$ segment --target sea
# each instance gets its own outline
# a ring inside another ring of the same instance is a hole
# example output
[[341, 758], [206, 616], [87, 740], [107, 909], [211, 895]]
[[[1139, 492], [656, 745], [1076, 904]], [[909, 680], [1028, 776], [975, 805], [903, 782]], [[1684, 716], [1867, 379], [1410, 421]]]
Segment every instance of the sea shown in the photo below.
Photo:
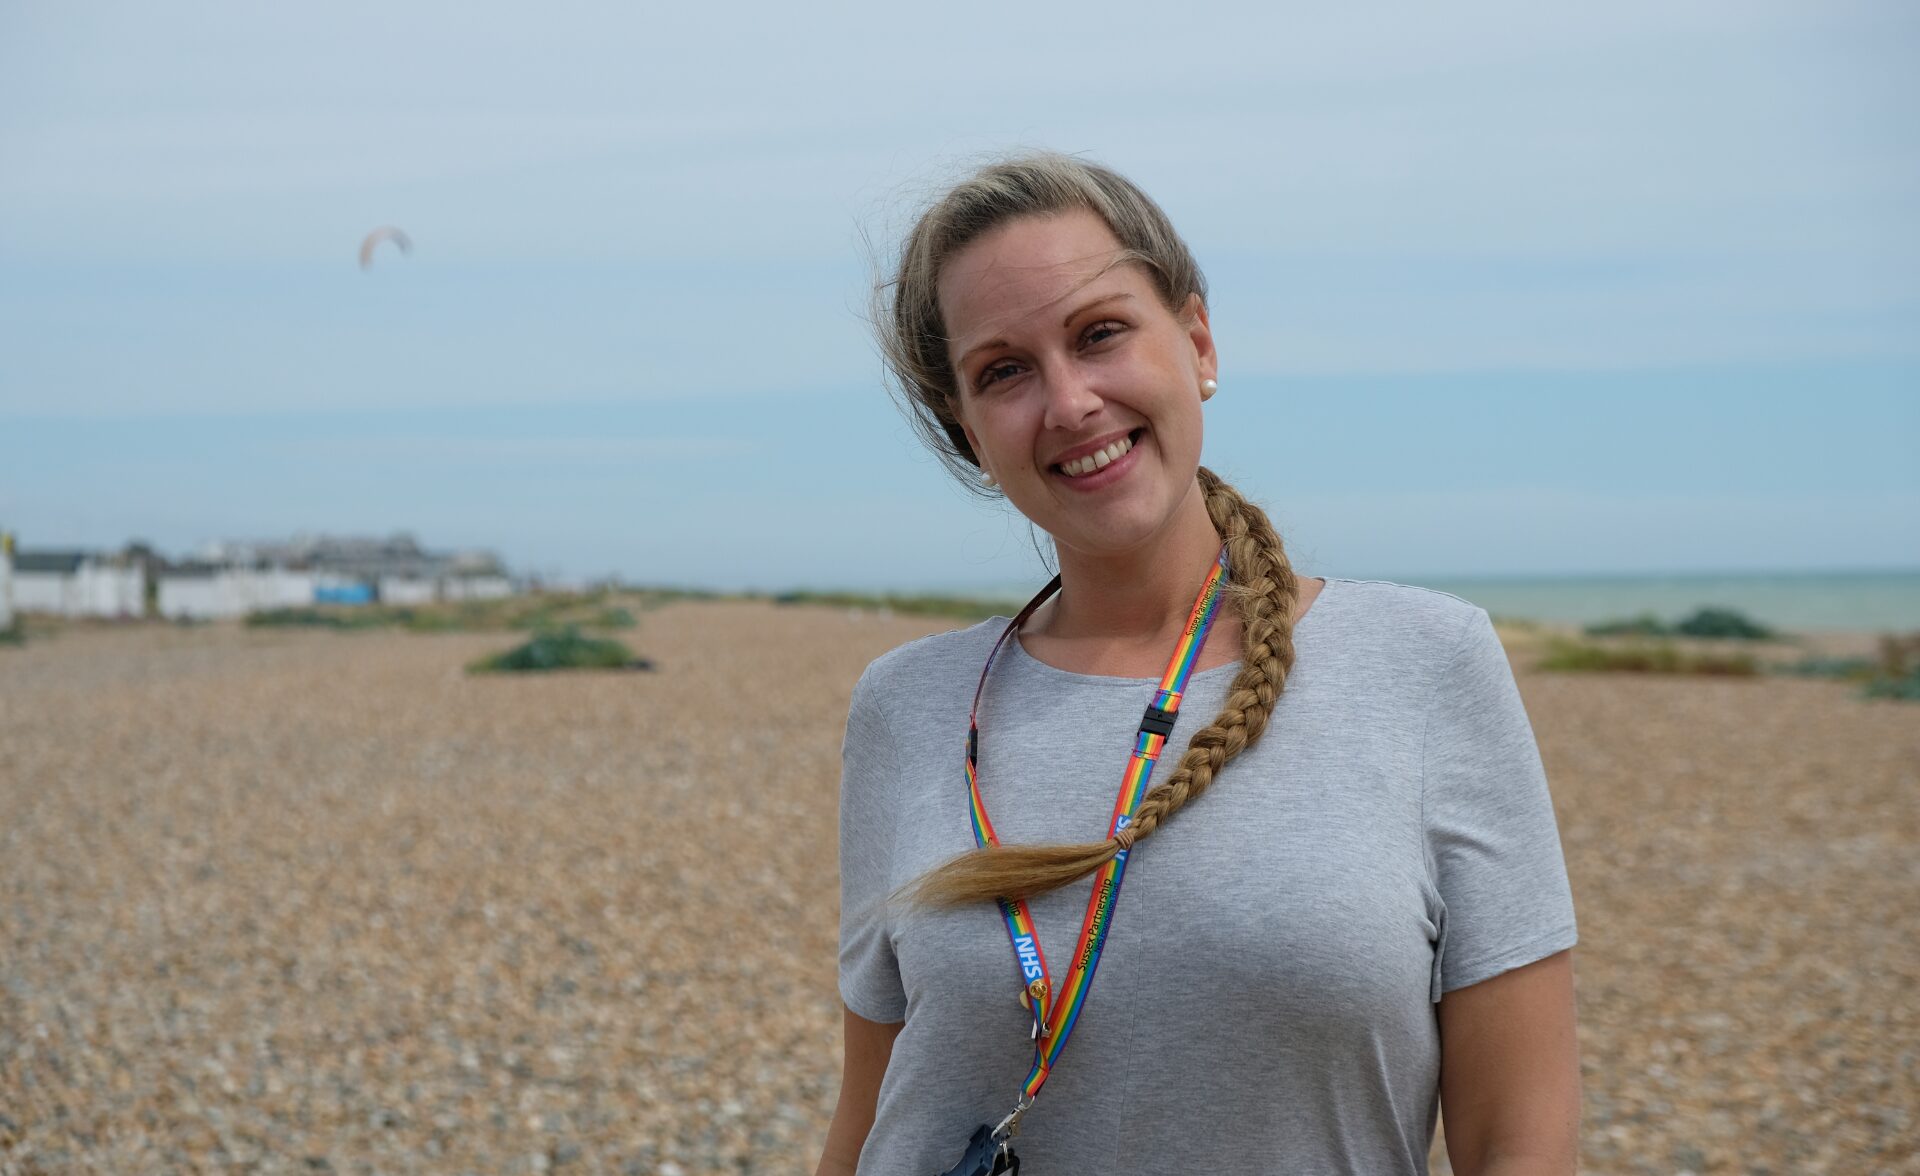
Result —
[[1680, 621], [1702, 607], [1730, 608], [1761, 624], [1788, 631], [1920, 631], [1920, 570], [1908, 570], [1618, 576], [1465, 578], [1443, 577], [1398, 581], [1446, 591], [1478, 604], [1496, 616], [1583, 624], [1650, 613], [1665, 621]]
[[[1651, 614], [1667, 622], [1681, 621], [1703, 607], [1730, 608], [1767, 627], [1789, 631], [1920, 632], [1920, 569], [1768, 572], [1459, 577], [1372, 573], [1321, 568], [1301, 568], [1302, 574], [1391, 581], [1446, 591], [1481, 606], [1497, 618], [1584, 624]], [[951, 590], [979, 598], [1023, 602], [1041, 583]]]

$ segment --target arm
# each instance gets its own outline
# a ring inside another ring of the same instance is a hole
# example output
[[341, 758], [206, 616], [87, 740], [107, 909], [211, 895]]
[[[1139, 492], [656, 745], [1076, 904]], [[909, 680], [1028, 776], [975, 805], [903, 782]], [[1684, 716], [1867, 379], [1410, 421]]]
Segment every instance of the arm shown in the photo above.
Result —
[[1443, 995], [1440, 1003], [1442, 1120], [1449, 1159], [1457, 1176], [1562, 1176], [1576, 1171], [1580, 1114], [1580, 1083], [1571, 952], [1564, 951]]
[[875, 1118], [879, 1088], [890, 1060], [893, 1043], [905, 1024], [872, 1022], [847, 1009], [844, 1014], [844, 1059], [842, 1085], [816, 1176], [854, 1176], [860, 1154]]

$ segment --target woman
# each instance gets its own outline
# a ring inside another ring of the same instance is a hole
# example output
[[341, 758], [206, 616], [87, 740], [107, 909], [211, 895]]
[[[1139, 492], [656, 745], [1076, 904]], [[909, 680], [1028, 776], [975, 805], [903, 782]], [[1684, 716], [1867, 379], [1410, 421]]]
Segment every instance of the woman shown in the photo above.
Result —
[[1050, 153], [987, 167], [943, 196], [917, 223], [882, 299], [888, 360], [928, 441], [950, 467], [999, 492], [1055, 541], [1059, 585], [1022, 615], [916, 641], [876, 659], [855, 686], [842, 753], [840, 989], [846, 1006], [843, 1088], [818, 1172], [889, 1176], [1008, 1170], [1014, 1153], [1029, 1174], [1423, 1172], [1440, 1103], [1453, 1170], [1465, 1176], [1573, 1171], [1578, 1117], [1569, 891], [1541, 761], [1503, 650], [1484, 610], [1445, 593], [1376, 581], [1297, 578], [1266, 515], [1200, 464], [1203, 410], [1219, 376], [1202, 275], [1157, 206], [1120, 175]]

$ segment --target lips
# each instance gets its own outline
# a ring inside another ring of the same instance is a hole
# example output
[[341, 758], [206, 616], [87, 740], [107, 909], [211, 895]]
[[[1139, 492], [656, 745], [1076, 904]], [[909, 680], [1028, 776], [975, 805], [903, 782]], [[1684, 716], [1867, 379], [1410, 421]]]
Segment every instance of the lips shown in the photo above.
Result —
[[1132, 430], [1114, 433], [1069, 450], [1049, 466], [1052, 471], [1071, 478], [1086, 476], [1124, 457], [1145, 433], [1144, 427]]
[[[1096, 447], [1082, 446], [1080, 456], [1049, 467], [1051, 475], [1076, 490], [1093, 491], [1117, 481], [1136, 463], [1139, 449], [1146, 432], [1144, 427], [1119, 436], [1105, 445]], [[1098, 455], [1109, 454], [1116, 448], [1123, 451], [1100, 466]], [[1083, 470], [1077, 475], [1067, 473], [1069, 469]]]
[[1124, 438], [1092, 454], [1072, 461], [1060, 463], [1060, 471], [1070, 477], [1081, 477], [1112, 464], [1131, 450], [1132, 442], [1130, 438]]

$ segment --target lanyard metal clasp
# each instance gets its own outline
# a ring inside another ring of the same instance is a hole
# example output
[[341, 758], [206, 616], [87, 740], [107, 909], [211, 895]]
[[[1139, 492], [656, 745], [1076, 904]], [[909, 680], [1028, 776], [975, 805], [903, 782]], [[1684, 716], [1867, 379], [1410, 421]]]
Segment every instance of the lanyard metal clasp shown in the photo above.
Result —
[[992, 1138], [1001, 1143], [1004, 1151], [1007, 1141], [1019, 1131], [1019, 1121], [1024, 1112], [1032, 1106], [1035, 1100], [1029, 1095], [1023, 1095], [1018, 1101], [1014, 1109], [993, 1129]]
[[1034, 979], [1020, 997], [1022, 1005], [1029, 1009], [1032, 1019], [1032, 1025], [1030, 1031], [1030, 1040], [1037, 1042], [1042, 1036], [1051, 1036], [1051, 1029], [1044, 1017], [1044, 1003], [1048, 990], [1048, 985], [1046, 979]]

